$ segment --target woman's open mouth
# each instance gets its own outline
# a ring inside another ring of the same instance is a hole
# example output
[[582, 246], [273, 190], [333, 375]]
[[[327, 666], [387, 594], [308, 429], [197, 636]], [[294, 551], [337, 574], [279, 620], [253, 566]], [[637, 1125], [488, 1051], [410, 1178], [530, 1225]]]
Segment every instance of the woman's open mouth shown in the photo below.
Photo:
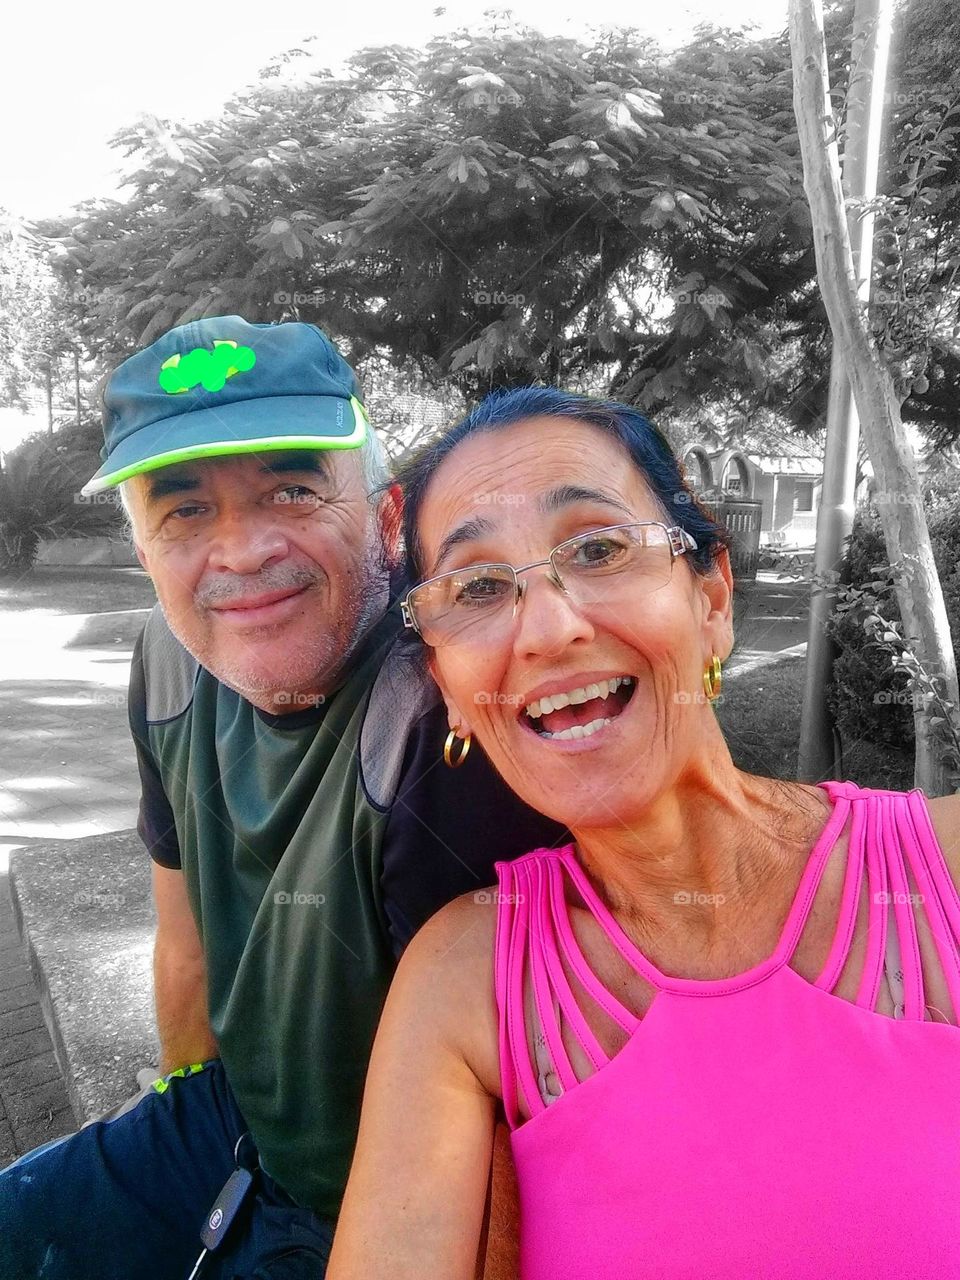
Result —
[[636, 677], [625, 674], [571, 689], [526, 704], [520, 711], [520, 722], [541, 737], [549, 740], [570, 741], [592, 736], [620, 715], [632, 697], [636, 687]]

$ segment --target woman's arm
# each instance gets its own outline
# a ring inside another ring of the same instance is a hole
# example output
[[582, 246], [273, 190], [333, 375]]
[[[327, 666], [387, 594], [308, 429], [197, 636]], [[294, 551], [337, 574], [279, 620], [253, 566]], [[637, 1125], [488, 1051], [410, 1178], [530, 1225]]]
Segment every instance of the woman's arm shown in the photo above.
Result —
[[496, 1107], [489, 1071], [496, 1070], [496, 1022], [493, 994], [493, 912], [461, 900], [445, 908], [419, 932], [401, 959], [379, 1027], [368, 1074], [357, 1147], [328, 1269], [328, 1280], [474, 1280], [488, 1182]]

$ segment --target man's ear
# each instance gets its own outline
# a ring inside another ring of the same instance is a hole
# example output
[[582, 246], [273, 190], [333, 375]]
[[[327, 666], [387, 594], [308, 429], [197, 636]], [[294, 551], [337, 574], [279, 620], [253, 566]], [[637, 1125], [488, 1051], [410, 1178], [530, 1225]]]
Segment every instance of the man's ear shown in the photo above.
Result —
[[143, 569], [149, 574], [148, 564], [143, 551], [139, 543], [135, 541], [134, 544], [134, 548], [139, 562]]
[[390, 569], [396, 569], [402, 561], [403, 509], [402, 491], [397, 483], [393, 483], [378, 498], [377, 517], [386, 561]]

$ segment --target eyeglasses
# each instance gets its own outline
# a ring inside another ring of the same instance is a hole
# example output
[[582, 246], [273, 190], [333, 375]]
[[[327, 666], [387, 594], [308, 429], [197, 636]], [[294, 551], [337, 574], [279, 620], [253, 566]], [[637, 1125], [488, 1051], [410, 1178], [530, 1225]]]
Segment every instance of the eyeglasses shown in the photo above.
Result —
[[627, 596], [636, 597], [656, 591], [670, 582], [674, 558], [699, 548], [692, 536], [680, 527], [668, 527], [658, 522], [639, 522], [598, 528], [559, 543], [546, 559], [517, 568], [507, 564], [489, 563], [475, 564], [430, 578], [410, 589], [400, 604], [405, 627], [413, 627], [430, 647], [461, 643], [488, 644], [497, 642], [509, 629], [528, 584], [518, 576], [533, 568], [550, 565], [547, 577], [581, 609], [621, 605]]

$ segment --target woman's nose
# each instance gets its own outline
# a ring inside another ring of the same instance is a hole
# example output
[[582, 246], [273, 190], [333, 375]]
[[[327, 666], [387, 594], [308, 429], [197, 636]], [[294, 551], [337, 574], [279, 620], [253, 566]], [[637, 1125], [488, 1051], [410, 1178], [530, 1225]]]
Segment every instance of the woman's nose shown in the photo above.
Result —
[[563, 588], [550, 566], [545, 568], [529, 571], [522, 581], [514, 648], [518, 657], [558, 652], [574, 640], [582, 638], [588, 640], [594, 636], [594, 628], [585, 615]]

